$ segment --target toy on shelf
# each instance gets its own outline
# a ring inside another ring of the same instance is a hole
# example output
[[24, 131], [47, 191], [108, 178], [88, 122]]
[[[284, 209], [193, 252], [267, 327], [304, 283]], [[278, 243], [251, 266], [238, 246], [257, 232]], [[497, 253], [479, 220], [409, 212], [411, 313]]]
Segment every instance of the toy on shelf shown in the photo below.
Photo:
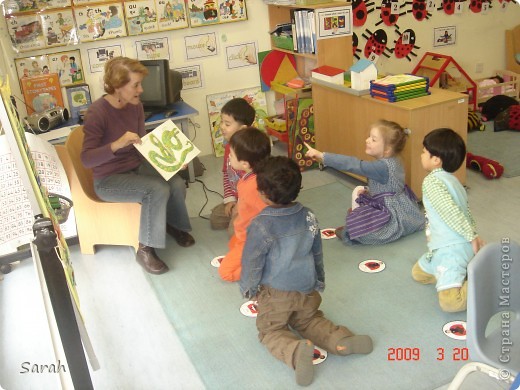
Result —
[[497, 179], [501, 177], [504, 171], [504, 167], [498, 162], [482, 156], [477, 156], [472, 154], [468, 152], [466, 160], [466, 167], [479, 171], [488, 179]]
[[468, 94], [469, 96], [469, 104], [473, 106], [473, 110], [476, 110], [477, 105], [476, 92], [476, 84], [456, 61], [450, 56], [430, 52], [426, 52], [413, 70], [411, 74], [428, 77], [430, 81], [430, 86]]

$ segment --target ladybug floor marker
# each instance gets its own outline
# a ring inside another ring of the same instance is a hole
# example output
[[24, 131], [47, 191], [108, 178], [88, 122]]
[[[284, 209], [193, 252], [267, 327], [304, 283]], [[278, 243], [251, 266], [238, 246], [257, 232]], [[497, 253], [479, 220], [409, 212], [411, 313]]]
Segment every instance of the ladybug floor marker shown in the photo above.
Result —
[[324, 228], [326, 229], [321, 229], [321, 238], [325, 240], [336, 238], [335, 228]]
[[383, 271], [386, 267], [384, 262], [380, 260], [370, 259], [368, 260], [362, 261], [359, 265], [359, 270], [360, 270], [367, 273], [377, 273]]
[[219, 268], [221, 264], [221, 262], [225, 256], [218, 256], [214, 258], [213, 258], [210, 263], [213, 267]]
[[257, 301], [251, 301], [251, 300], [244, 303], [240, 306], [240, 311], [244, 316], [253, 318], [257, 317], [257, 312], [258, 314], [257, 307]]
[[446, 323], [443, 327], [443, 333], [449, 337], [458, 340], [466, 340], [466, 322], [464, 321], [454, 321]]
[[324, 350], [316, 346], [314, 346], [313, 359], [313, 365], [316, 365], [321, 363], [326, 360], [326, 359], [328, 355], [327, 351]]

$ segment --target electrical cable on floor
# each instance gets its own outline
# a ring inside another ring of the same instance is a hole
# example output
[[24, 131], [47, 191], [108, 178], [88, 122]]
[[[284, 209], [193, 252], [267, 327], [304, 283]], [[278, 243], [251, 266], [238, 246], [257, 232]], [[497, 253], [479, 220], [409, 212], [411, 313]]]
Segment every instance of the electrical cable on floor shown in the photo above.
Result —
[[206, 190], [207, 191], [214, 193], [218, 195], [223, 199], [223, 195], [221, 194], [217, 191], [209, 189], [202, 180], [199, 179], [195, 179], [195, 181], [201, 183], [203, 188], [204, 194], [206, 200], [199, 212], [198, 215], [200, 217], [204, 219], [208, 220], [211, 218], [205, 217], [201, 215], [204, 209], [208, 203], [209, 201]]
[[[203, 188], [204, 195], [206, 199], [205, 203], [203, 205], [198, 214], [198, 216], [204, 219], [209, 220], [209, 218], [207, 217], [202, 216], [202, 213], [209, 201], [209, 199], [207, 195], [207, 191], [211, 192], [218, 195], [219, 197], [223, 199], [223, 195], [221, 194], [217, 191], [209, 189], [203, 181], [199, 179], [195, 179], [195, 181], [201, 183]], [[204, 172], [206, 168], [202, 162], [200, 163], [202, 166]]]

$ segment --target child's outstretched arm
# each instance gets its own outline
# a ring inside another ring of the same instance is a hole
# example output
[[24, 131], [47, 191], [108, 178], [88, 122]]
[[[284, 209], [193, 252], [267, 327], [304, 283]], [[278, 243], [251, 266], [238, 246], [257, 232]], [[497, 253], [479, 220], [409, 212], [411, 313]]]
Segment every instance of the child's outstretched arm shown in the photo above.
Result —
[[312, 159], [321, 163], [323, 162], [323, 152], [320, 151], [311, 147], [310, 145], [305, 142], [304, 143], [305, 146], [308, 150], [305, 154], [306, 157], [312, 158]]
[[336, 154], [327, 152], [325, 157], [325, 153], [311, 147], [311, 146], [304, 142], [305, 147], [309, 150], [305, 154], [305, 156], [310, 158], [332, 168], [343, 171], [350, 172], [364, 176], [384, 184], [388, 181], [389, 175], [388, 167], [384, 161], [380, 159], [373, 161], [363, 161], [355, 157], [351, 156]]

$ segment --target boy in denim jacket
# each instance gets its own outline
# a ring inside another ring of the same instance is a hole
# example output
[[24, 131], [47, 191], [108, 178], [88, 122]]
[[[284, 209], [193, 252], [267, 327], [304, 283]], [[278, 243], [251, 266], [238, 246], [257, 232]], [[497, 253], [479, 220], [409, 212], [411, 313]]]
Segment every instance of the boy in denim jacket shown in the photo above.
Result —
[[[258, 300], [258, 314], [256, 322], [260, 340], [275, 357], [294, 369], [297, 384], [306, 386], [313, 382], [313, 358], [314, 344], [334, 354], [345, 355], [356, 353], [368, 353], [372, 351], [372, 339], [365, 335], [355, 335], [344, 326], [336, 325], [326, 318], [319, 309], [322, 300], [319, 291], [323, 291], [325, 283], [321, 237], [316, 216], [308, 209], [295, 201], [300, 191], [302, 178], [298, 165], [286, 157], [270, 157], [256, 167], [258, 191], [268, 206], [255, 217], [248, 228], [246, 242], [243, 253], [240, 286], [243, 297]], [[297, 331], [303, 338], [298, 337], [292, 330]]]

